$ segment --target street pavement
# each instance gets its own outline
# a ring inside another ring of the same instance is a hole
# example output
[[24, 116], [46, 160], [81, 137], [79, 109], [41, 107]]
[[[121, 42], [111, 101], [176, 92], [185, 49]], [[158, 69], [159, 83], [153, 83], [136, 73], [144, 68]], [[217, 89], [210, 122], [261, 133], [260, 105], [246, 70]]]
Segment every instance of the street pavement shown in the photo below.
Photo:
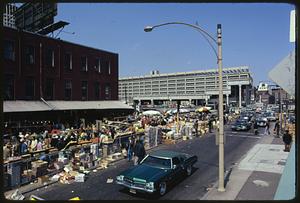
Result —
[[[200, 198], [202, 200], [273, 200], [289, 153], [284, 151], [284, 143], [282, 142], [282, 138], [275, 138], [271, 129], [271, 135], [263, 135], [261, 139], [258, 140], [257, 144], [253, 146], [241, 160], [232, 170], [230, 174], [228, 174], [228, 181], [225, 188], [225, 192], [218, 192], [218, 181], [214, 186], [207, 194]], [[269, 127], [273, 130], [274, 123]]]
[[[168, 145], [163, 144], [146, 152], [148, 153], [160, 149], [165, 149], [183, 152], [196, 155], [198, 156], [198, 161], [194, 166], [193, 174], [189, 177], [180, 179], [178, 184], [169, 189], [167, 193], [158, 199], [165, 200], [204, 200], [202, 199], [210, 200], [219, 199], [223, 200], [230, 199], [272, 199], [273, 192], [267, 193], [263, 196], [253, 194], [251, 195], [245, 191], [262, 192], [255, 187], [273, 188], [275, 192], [280, 177], [279, 173], [270, 174], [270, 172], [240, 169], [238, 167], [245, 159], [250, 151], [254, 149], [257, 144], [274, 144], [282, 146], [281, 138], [274, 139], [272, 136], [263, 136], [263, 128], [259, 129], [259, 135], [255, 137], [251, 130], [248, 132], [231, 132], [230, 125], [226, 125], [225, 128], [226, 141], [225, 146], [225, 168], [227, 176], [226, 182], [226, 192], [222, 193], [217, 191], [218, 171], [218, 147], [215, 143], [215, 133], [210, 133], [199, 138], [195, 138], [191, 140], [181, 141], [176, 144]], [[108, 178], [114, 179], [122, 171], [133, 165], [133, 163], [126, 160], [122, 160], [114, 163], [106, 169], [91, 173], [84, 183], [62, 184], [58, 182], [38, 189], [34, 189], [28, 192], [21, 188], [20, 189], [27, 200], [31, 195], [35, 195], [47, 200], [66, 200], [76, 196], [83, 200], [143, 200], [157, 198], [152, 196], [140, 193], [136, 194], [131, 194], [125, 189], [115, 183], [107, 183]], [[270, 151], [275, 153], [278, 148]], [[251, 185], [251, 181], [257, 183]], [[280, 164], [284, 164], [283, 159]], [[269, 186], [259, 186], [266, 184]]]

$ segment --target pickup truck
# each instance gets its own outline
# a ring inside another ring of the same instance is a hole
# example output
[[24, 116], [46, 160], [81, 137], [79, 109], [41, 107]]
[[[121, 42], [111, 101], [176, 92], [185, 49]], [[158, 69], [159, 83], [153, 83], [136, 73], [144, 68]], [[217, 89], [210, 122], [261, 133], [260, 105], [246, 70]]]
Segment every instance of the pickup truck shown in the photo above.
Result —
[[165, 150], [158, 150], [148, 155], [143, 159], [139, 165], [135, 166], [124, 171], [119, 174], [116, 178], [117, 179], [116, 183], [125, 187], [129, 189], [129, 192], [136, 194], [137, 191], [142, 192], [150, 193], [154, 193], [158, 194], [162, 196], [166, 193], [169, 185], [177, 182], [183, 175], [190, 176], [192, 173], [193, 164], [197, 163], [197, 156], [194, 156], [184, 153], [177, 152]]

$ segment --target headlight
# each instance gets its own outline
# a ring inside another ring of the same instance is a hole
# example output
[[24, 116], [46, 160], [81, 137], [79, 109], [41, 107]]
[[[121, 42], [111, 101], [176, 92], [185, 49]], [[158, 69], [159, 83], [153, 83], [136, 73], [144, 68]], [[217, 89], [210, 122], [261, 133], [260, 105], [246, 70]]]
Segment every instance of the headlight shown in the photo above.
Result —
[[122, 181], [123, 181], [124, 177], [124, 175], [119, 175], [118, 177], [117, 175], [117, 180]]
[[146, 184], [146, 188], [152, 188], [150, 189], [154, 188], [154, 182], [149, 182], [147, 183]]
[[242, 129], [245, 129], [246, 127], [247, 126], [242, 126]]

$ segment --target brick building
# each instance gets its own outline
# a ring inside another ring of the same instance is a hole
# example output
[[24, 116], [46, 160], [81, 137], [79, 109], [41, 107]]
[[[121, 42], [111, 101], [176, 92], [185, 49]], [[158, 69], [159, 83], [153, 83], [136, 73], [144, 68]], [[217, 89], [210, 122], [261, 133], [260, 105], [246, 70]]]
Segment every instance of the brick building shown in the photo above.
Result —
[[114, 117], [131, 112], [133, 108], [118, 101], [118, 54], [85, 46], [29, 32], [7, 27], [3, 27], [3, 83], [2, 82], [4, 120], [5, 126], [17, 129], [22, 129], [24, 125], [26, 126], [35, 124], [41, 121], [47, 121], [53, 123], [67, 123], [71, 125], [78, 122], [83, 118], [89, 122], [94, 122], [98, 119]]
[[3, 65], [4, 87], [3, 91], [4, 95], [4, 100], [40, 100], [40, 98], [47, 100], [71, 100], [75, 101], [118, 100], [118, 54], [89, 47], [24, 31], [19, 31], [13, 28], [3, 27], [4, 60]]

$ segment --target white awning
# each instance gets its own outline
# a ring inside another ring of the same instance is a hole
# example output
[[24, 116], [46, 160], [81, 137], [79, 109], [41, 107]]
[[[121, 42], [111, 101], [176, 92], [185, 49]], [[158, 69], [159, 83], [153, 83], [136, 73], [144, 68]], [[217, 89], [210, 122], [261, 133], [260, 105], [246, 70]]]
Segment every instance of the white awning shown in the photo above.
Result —
[[52, 110], [75, 110], [94, 109], [132, 109], [134, 108], [120, 101], [116, 101], [114, 100], [112, 101], [48, 101], [46, 102], [55, 108]]
[[39, 111], [48, 111], [52, 109], [48, 106], [48, 105], [43, 102], [39, 101], [31, 101], [17, 100], [15, 101], [4, 101], [3, 104], [3, 112], [22, 112]]
[[3, 104], [3, 111], [4, 113], [9, 112], [20, 112], [41, 111], [62, 110], [78, 110], [97, 109], [101, 110], [108, 109], [124, 109], [133, 110], [133, 107], [130, 106], [120, 101], [114, 101], [116, 100], [110, 101], [47, 101], [47, 103], [46, 103], [42, 101], [28, 101], [19, 100], [15, 101], [4, 101]]

